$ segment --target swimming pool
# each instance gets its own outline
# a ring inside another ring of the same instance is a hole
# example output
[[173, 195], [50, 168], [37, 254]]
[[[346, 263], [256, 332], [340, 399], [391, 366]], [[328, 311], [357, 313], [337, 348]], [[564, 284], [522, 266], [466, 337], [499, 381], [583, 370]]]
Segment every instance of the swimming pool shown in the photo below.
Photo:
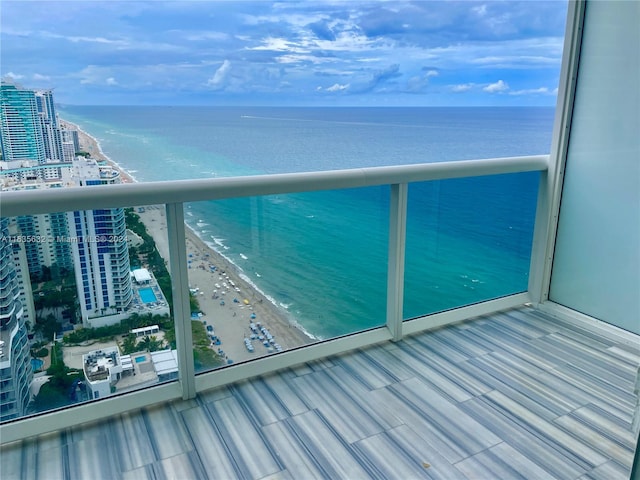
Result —
[[44, 363], [43, 360], [36, 358], [32, 358], [31, 361], [32, 368], [34, 372], [40, 370], [42, 367]]
[[141, 300], [145, 303], [149, 303], [156, 302], [157, 298], [152, 288], [146, 288], [138, 290]]
[[146, 360], [146, 356], [142, 355], [140, 356], [135, 357], [135, 362], [138, 363], [144, 362]]

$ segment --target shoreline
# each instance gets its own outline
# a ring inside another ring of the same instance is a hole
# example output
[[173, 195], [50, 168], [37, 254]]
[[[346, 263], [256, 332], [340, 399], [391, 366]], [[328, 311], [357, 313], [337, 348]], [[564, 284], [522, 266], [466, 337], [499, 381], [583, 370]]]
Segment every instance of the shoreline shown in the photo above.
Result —
[[81, 129], [79, 125], [60, 118], [58, 120], [62, 126], [71, 127], [78, 131], [78, 138], [80, 149], [90, 154], [90, 157], [99, 161], [104, 161], [114, 168], [118, 170], [121, 176], [123, 183], [137, 183], [137, 180], [116, 162], [104, 153], [99, 142], [91, 135], [87, 132]]
[[[275, 342], [285, 350], [309, 344], [318, 341], [291, 318], [288, 313], [270, 301], [268, 297], [243, 277], [243, 270], [207, 243], [185, 221], [186, 251], [189, 264], [188, 275], [190, 289], [198, 289], [196, 296], [203, 314], [199, 320], [208, 326], [212, 325], [216, 336], [220, 338], [222, 344], [213, 346], [214, 350], [222, 349], [227, 358], [237, 362], [247, 360], [272, 353], [276, 349], [268, 350], [260, 340], [251, 341], [255, 351], [249, 352], [245, 344], [245, 338], [250, 338], [253, 333], [250, 327], [251, 323], [260, 322], [274, 338]], [[154, 240], [159, 253], [169, 268], [169, 253], [164, 205], [135, 207], [137, 214]], [[61, 119], [61, 123], [77, 128], [81, 150], [88, 152], [95, 160], [104, 161], [119, 171], [124, 183], [137, 183], [137, 180], [103, 152], [97, 139], [72, 122]], [[210, 265], [215, 265], [215, 270], [211, 269]]]

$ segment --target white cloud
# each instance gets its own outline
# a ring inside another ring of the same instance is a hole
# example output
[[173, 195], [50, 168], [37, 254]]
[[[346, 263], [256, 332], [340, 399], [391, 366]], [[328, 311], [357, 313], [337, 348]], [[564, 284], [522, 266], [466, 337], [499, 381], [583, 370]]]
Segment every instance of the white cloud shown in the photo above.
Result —
[[33, 74], [33, 79], [36, 81], [47, 81], [51, 80], [51, 77], [46, 75], [43, 75], [36, 73]]
[[552, 92], [546, 87], [539, 87], [541, 88], [533, 89], [526, 89], [514, 91], [510, 91], [508, 95], [522, 95], [543, 94], [549, 94]]
[[483, 88], [483, 91], [490, 93], [501, 93], [506, 91], [510, 89], [507, 83], [502, 80], [498, 80], [497, 82], [490, 84], [487, 86]]
[[213, 31], [207, 32], [200, 32], [196, 33], [188, 34], [185, 38], [190, 41], [200, 41], [207, 40], [222, 41], [227, 40], [231, 37], [228, 33]]
[[347, 90], [350, 86], [350, 84], [339, 84], [337, 83], [325, 89], [329, 92], [334, 92]]
[[336, 59], [324, 57], [319, 57], [312, 55], [287, 54], [276, 57], [276, 62], [284, 64], [288, 64], [304, 62], [309, 62], [318, 65], [323, 63], [336, 62]]
[[9, 72], [4, 76], [14, 80], [18, 80], [24, 78], [24, 76], [22, 75], [16, 74], [12, 72]]
[[428, 70], [420, 75], [409, 78], [407, 82], [407, 90], [413, 92], [418, 92], [422, 90], [428, 86], [430, 77], [434, 77], [439, 75], [438, 71], [434, 70]]
[[263, 44], [255, 47], [247, 48], [248, 50], [263, 51], [277, 51], [297, 53], [309, 53], [309, 50], [305, 48], [302, 48], [291, 41], [283, 38], [268, 37], [262, 41]]
[[225, 59], [221, 66], [217, 69], [213, 76], [207, 82], [207, 86], [217, 87], [221, 87], [223, 83], [227, 77], [231, 68], [231, 64], [229, 60]]
[[116, 85], [115, 79], [110, 68], [93, 65], [89, 65], [74, 75], [76, 77], [80, 77], [80, 83], [87, 85], [100, 85], [104, 84], [111, 85]]
[[457, 93], [461, 92], [465, 92], [468, 91], [473, 88], [474, 84], [472, 83], [466, 83], [468, 84], [463, 84], [453, 85], [451, 88], [452, 91]]
[[44, 31], [46, 32], [42, 32], [42, 36], [46, 38], [63, 39], [69, 41], [73, 43], [93, 43], [113, 45], [123, 46], [127, 45], [127, 42], [122, 40], [113, 40], [103, 37], [94, 37], [78, 36], [62, 35]]
[[484, 3], [483, 5], [476, 7], [472, 8], [472, 11], [481, 17], [485, 16], [487, 12], [487, 7]]

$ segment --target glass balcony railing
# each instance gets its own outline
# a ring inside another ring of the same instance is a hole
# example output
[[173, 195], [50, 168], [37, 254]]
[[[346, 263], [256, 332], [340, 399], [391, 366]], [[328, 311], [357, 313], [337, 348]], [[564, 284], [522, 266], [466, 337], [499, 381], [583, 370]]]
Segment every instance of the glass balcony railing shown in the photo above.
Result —
[[537, 171], [515, 174], [414, 183], [409, 186], [406, 240], [406, 256], [404, 278], [404, 318], [408, 319], [527, 291], [539, 179]]
[[[29, 352], [39, 391], [20, 419], [10, 418], [1, 426], [3, 442], [174, 398], [191, 398], [199, 391], [287, 366], [403, 336], [403, 320], [503, 297], [500, 307], [525, 303], [539, 176], [546, 171], [548, 157], [539, 156], [325, 172], [106, 186], [55, 191], [8, 192], [3, 195], [3, 218], [72, 211], [79, 204], [89, 209], [125, 208], [127, 234], [112, 241], [127, 242], [128, 258], [116, 254], [108, 259], [121, 264], [100, 264], [106, 259], [88, 244], [78, 272], [69, 272], [58, 281], [34, 283]], [[51, 409], [57, 414], [40, 423], [38, 414]], [[126, 262], [130, 277], [108, 274], [119, 271]], [[126, 305], [104, 304], [105, 299], [130, 300]], [[104, 278], [122, 281], [128, 285], [106, 285]], [[470, 314], [463, 312], [446, 320], [459, 321]], [[51, 312], [50, 323], [41, 317], [44, 311]], [[490, 302], [482, 304], [485, 311], [494, 308]], [[61, 314], [66, 328], [56, 319]]]

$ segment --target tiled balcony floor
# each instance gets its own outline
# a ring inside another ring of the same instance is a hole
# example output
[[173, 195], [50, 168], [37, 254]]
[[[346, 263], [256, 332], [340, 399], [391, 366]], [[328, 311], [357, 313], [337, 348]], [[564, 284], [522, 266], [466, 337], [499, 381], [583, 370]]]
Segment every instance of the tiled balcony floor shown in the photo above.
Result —
[[640, 346], [620, 343], [526, 308], [494, 315], [406, 338], [398, 343], [388, 343], [200, 394], [197, 398], [124, 414], [100, 423], [73, 428], [6, 446], [2, 449], [0, 477], [6, 479], [89, 479], [286, 478], [297, 479], [320, 478], [393, 478], [486, 479], [543, 478], [575, 479], [600, 478], [608, 480], [628, 478], [635, 441], [630, 429], [636, 399], [632, 391], [640, 358]]

